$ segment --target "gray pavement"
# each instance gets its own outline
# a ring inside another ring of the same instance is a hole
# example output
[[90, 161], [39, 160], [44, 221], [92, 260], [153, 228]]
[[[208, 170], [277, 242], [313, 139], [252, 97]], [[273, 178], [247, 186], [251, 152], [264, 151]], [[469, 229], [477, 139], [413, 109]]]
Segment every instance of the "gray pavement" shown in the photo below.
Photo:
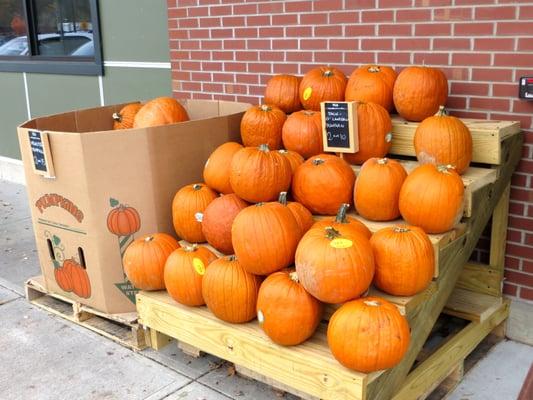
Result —
[[[231, 365], [213, 356], [206, 356], [196, 359], [185, 355], [173, 343], [159, 352], [148, 349], [141, 352], [133, 352], [101, 336], [30, 305], [23, 297], [23, 285], [25, 280], [40, 273], [25, 190], [24, 186], [0, 181], [0, 366], [0, 400], [85, 399], [208, 400], [237, 399], [241, 400], [296, 399], [296, 397], [276, 391], [268, 386], [236, 375]], [[533, 357], [533, 347], [505, 340], [493, 348], [486, 357], [472, 369], [450, 397], [455, 400], [510, 400], [516, 397]]]

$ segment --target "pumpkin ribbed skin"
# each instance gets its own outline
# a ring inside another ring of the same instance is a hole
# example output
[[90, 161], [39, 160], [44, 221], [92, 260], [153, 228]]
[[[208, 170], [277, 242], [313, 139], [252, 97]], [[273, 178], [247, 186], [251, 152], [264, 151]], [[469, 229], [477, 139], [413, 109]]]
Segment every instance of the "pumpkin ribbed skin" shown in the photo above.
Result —
[[357, 109], [359, 148], [358, 152], [354, 154], [348, 153], [343, 154], [344, 159], [348, 162], [354, 164], [361, 164], [370, 158], [374, 157], [381, 158], [385, 156], [390, 149], [392, 142], [392, 124], [390, 116], [386, 109], [379, 105], [374, 103], [359, 103]]
[[433, 246], [427, 234], [420, 228], [412, 226], [401, 225], [381, 229], [374, 234], [370, 240], [375, 258], [376, 268], [374, 279], [374, 283], [381, 291], [397, 296], [412, 296], [424, 290], [430, 283], [434, 275], [435, 263]]
[[301, 230], [291, 211], [285, 206], [277, 202], [261, 203], [246, 208], [239, 213], [232, 224], [232, 241], [235, 254], [241, 264], [248, 272], [258, 275], [266, 275], [287, 267], [294, 262], [294, 256], [298, 242], [302, 235]]
[[290, 164], [291, 168], [291, 172], [294, 173], [294, 172], [298, 166], [302, 164], [304, 161], [303, 157], [301, 155], [294, 151], [282, 149], [277, 151], [285, 157], [286, 157]]
[[270, 275], [263, 282], [259, 290], [257, 305], [257, 314], [259, 323], [264, 332], [269, 336], [272, 341], [278, 344], [288, 346], [300, 344], [312, 336], [321, 320], [322, 310], [322, 304], [308, 293], [298, 281], [296, 272], [292, 270], [284, 270]]
[[216, 255], [206, 248], [193, 245], [189, 245], [175, 250], [169, 255], [166, 261], [164, 269], [164, 279], [166, 290], [174, 300], [181, 304], [189, 306], [199, 306], [205, 304], [202, 294], [202, 280], [206, 270], [210, 263], [217, 259]]
[[300, 101], [304, 108], [309, 110], [320, 111], [320, 103], [324, 101], [343, 101], [344, 98], [347, 79], [343, 72], [336, 68], [330, 67], [317, 67], [307, 72], [302, 79], [299, 89]]
[[258, 148], [250, 147], [244, 148], [236, 153], [233, 158], [231, 166], [230, 181], [232, 187], [235, 193], [244, 200], [254, 203], [276, 200], [281, 191], [287, 191], [291, 182], [292, 172], [289, 160], [283, 155], [275, 151], [270, 151], [267, 146], [263, 145]]
[[422, 66], [410, 66], [401, 71], [396, 80], [393, 91], [393, 99], [396, 109], [401, 116], [407, 120], [419, 122], [435, 114], [441, 105], [445, 105], [448, 95], [448, 84], [447, 79], [443, 72], [439, 69]]
[[201, 183], [197, 183], [184, 186], [177, 192], [173, 200], [172, 207], [172, 214], [174, 229], [179, 237], [193, 243], [205, 242], [206, 240], [202, 230], [202, 225], [203, 213], [209, 204], [217, 198], [217, 194], [207, 186]]
[[322, 124], [321, 119], [321, 113], [317, 111], [307, 110], [303, 110], [289, 115], [282, 128], [282, 136], [283, 144], [286, 149], [294, 151], [300, 154], [306, 159], [315, 155], [321, 154], [323, 151]]
[[112, 117], [114, 121], [113, 124], [113, 130], [128, 129], [133, 128], [134, 124], [134, 119], [137, 112], [144, 106], [140, 103], [132, 103], [125, 106], [118, 112], [113, 114]]
[[240, 124], [242, 143], [247, 147], [256, 147], [262, 144], [267, 144], [270, 149], [276, 150], [281, 148], [282, 140], [282, 128], [286, 118], [285, 112], [273, 105], [264, 104], [262, 105], [254, 106], [248, 109], [243, 116]]
[[300, 229], [301, 235], [299, 236], [303, 236], [303, 234], [309, 230], [314, 223], [314, 218], [310, 211], [301, 204], [297, 202], [287, 202], [287, 192], [281, 192], [277, 202], [285, 206], [290, 210], [298, 225]]
[[299, 97], [299, 85], [301, 79], [293, 75], [280, 74], [272, 77], [267, 83], [265, 92], [264, 101], [267, 104], [271, 104], [279, 108], [286, 113], [292, 113], [302, 109]]
[[345, 101], [355, 101], [370, 102], [378, 104], [385, 108], [389, 112], [393, 110], [393, 89], [397, 74], [392, 67], [376, 65], [363, 65], [353, 71], [349, 78], [346, 88], [345, 95]]
[[310, 158], [296, 169], [293, 177], [292, 190], [294, 198], [315, 214], [330, 215], [334, 215], [337, 211], [341, 204], [352, 202], [353, 189], [355, 178], [355, 174], [351, 167], [342, 159], [333, 155], [322, 154]]
[[215, 149], [206, 162], [204, 167], [203, 176], [205, 182], [211, 189], [224, 194], [234, 193], [230, 183], [231, 163], [234, 155], [244, 147], [240, 144], [235, 142], [228, 142], [221, 145]]
[[107, 227], [110, 232], [118, 236], [123, 236], [132, 235], [140, 229], [141, 223], [139, 214], [135, 208], [123, 205], [121, 205], [113, 209], [109, 212], [107, 219]]
[[160, 290], [165, 289], [164, 278], [164, 271], [165, 263], [169, 255], [180, 246], [176, 240], [168, 234], [160, 233], [142, 236], [131, 243], [126, 250], [123, 256], [124, 271], [128, 278], [136, 288], [143, 290]]
[[363, 217], [369, 220], [376, 221], [388, 221], [396, 219], [400, 217], [399, 204], [399, 196], [402, 185], [408, 175], [402, 165], [397, 161], [385, 158], [381, 159], [375, 158], [371, 158], [364, 163], [357, 177], [354, 189], [354, 202], [357, 212]]
[[208, 243], [221, 252], [225, 254], [233, 254], [233, 250], [231, 229], [234, 220], [240, 211], [249, 206], [247, 202], [241, 199], [235, 194], [228, 194], [217, 198], [210, 203], [206, 208], [203, 214], [202, 231]]
[[160, 97], [147, 102], [135, 115], [133, 127], [136, 128], [141, 128], [172, 124], [180, 122], [188, 121], [189, 117], [184, 107], [175, 99], [168, 97]]
[[410, 332], [407, 320], [401, 315], [396, 306], [383, 299], [376, 297], [366, 297], [346, 303], [335, 312], [329, 321], [327, 333], [328, 344], [334, 357], [343, 365], [348, 368], [365, 373], [391, 368], [399, 363], [407, 351], [410, 340]]
[[451, 230], [460, 219], [463, 213], [464, 203], [464, 188], [463, 181], [453, 168], [442, 166], [437, 167], [432, 164], [426, 164], [418, 167], [408, 175], [400, 191], [399, 206], [402, 217], [411, 225], [420, 226], [426, 233], [441, 233]]
[[212, 262], [204, 275], [202, 282], [202, 294], [207, 306], [216, 317], [224, 321], [232, 323], [242, 323], [250, 321], [256, 317], [256, 308], [258, 292], [261, 282], [261, 278], [246, 271], [239, 262], [232, 256], [218, 259]]
[[312, 228], [317, 228], [324, 229], [328, 227], [332, 227], [337, 230], [342, 234], [351, 232], [361, 234], [368, 239], [372, 236], [371, 232], [365, 224], [354, 218], [347, 216], [346, 214], [350, 204], [345, 203], [340, 206], [336, 216], [332, 218], [328, 218], [315, 222]]
[[374, 273], [374, 259], [368, 239], [361, 234], [352, 232], [341, 233], [333, 228], [312, 228], [305, 234], [298, 245], [295, 258], [296, 271], [302, 284], [308, 292], [321, 301], [335, 304], [344, 302], [358, 297], [370, 287]]
[[459, 174], [464, 173], [469, 166], [472, 158], [472, 137], [470, 131], [462, 121], [455, 117], [447, 115], [443, 106], [436, 115], [424, 119], [416, 129], [414, 139], [415, 152], [418, 160], [422, 163], [428, 163], [449, 165], [453, 165]]

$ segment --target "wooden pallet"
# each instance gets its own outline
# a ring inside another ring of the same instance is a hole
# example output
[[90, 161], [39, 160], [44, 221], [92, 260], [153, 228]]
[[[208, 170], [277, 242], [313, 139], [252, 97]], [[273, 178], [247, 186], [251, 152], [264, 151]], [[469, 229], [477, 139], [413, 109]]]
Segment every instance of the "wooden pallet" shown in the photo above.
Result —
[[99, 311], [58, 294], [47, 291], [44, 284], [44, 280], [42, 276], [38, 276], [28, 280], [25, 284], [26, 299], [32, 304], [38, 307], [91, 330], [116, 342], [122, 345], [135, 350], [141, 350], [147, 347], [144, 330], [137, 322], [137, 312], [130, 313], [110, 314]]

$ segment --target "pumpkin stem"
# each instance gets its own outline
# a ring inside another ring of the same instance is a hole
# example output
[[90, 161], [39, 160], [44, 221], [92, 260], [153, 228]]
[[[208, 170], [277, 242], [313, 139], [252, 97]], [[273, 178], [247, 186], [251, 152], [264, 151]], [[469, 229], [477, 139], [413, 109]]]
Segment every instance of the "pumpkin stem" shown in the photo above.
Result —
[[228, 260], [233, 262], [234, 261], [238, 260], [236, 259], [238, 258], [234, 255], [230, 255], [229, 257], [228, 255]]
[[261, 151], [265, 152], [269, 152], [270, 150], [268, 144], [262, 144], [258, 146], [258, 149]]
[[271, 107], [265, 104], [263, 104], [260, 106], [260, 110], [266, 112], [270, 111], [271, 109]]
[[368, 67], [368, 72], [375, 73], [380, 72], [380, 67], [375, 65]]
[[202, 187], [202, 185], [200, 184], [194, 184], [193, 187], [194, 191], [195, 189], [196, 191], [201, 189]]
[[441, 105], [440, 107], [439, 105], [439, 109], [435, 115], [438, 116], [447, 116], [448, 114], [448, 112], [444, 105]]
[[327, 70], [323, 72], [323, 76], [326, 77], [330, 77], [334, 75], [333, 71], [331, 69], [327, 69]]
[[338, 212], [335, 219], [335, 222], [340, 223], [347, 223], [346, 213], [350, 206], [351, 205], [347, 203], [343, 203], [339, 208]]
[[154, 237], [152, 236], [147, 236], [144, 240], [145, 242], [149, 242], [154, 240]]
[[196, 243], [192, 244], [189, 244], [183, 247], [186, 252], [193, 252], [197, 250], [198, 248], [198, 244]]
[[304, 115], [308, 116], [312, 116], [316, 113], [313, 111], [309, 110], [305, 110], [303, 113]]
[[287, 204], [287, 192], [280, 192], [278, 199], [278, 202], [286, 206]]
[[410, 229], [405, 226], [394, 226], [393, 228], [393, 232], [398, 233], [403, 233], [410, 232]]
[[330, 240], [332, 240], [341, 236], [340, 232], [331, 226], [326, 226], [328, 227], [325, 227], [326, 234], [326, 238], [327, 238]]
[[289, 276], [291, 280], [297, 283], [299, 282], [299, 278], [297, 272], [295, 271], [293, 271], [289, 273]]
[[383, 165], [387, 164], [388, 160], [387, 158], [380, 158], [377, 160], [377, 164], [382, 165]]
[[457, 168], [453, 165], [447, 164], [449, 165], [438, 165], [437, 168], [438, 172], [443, 173], [450, 174], [449, 170], [452, 169], [456, 170], [455, 169]]
[[318, 157], [318, 158], [313, 159], [313, 162], [312, 160], [313, 165], [319, 165], [324, 163], [324, 160], [323, 159]]
[[288, 150], [284, 149], [281, 149], [277, 151], [281, 154], [288, 154]]
[[116, 112], [112, 114], [112, 119], [118, 122], [122, 122], [122, 115], [120, 113]]
[[376, 307], [380, 306], [382, 304], [377, 300], [363, 300], [364, 304], [369, 306]]

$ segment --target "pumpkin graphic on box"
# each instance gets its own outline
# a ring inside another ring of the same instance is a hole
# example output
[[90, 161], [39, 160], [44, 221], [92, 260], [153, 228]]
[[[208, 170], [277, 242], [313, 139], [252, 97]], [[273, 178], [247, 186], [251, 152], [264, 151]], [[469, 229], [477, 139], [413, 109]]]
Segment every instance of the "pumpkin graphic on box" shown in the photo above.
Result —
[[107, 227], [110, 232], [118, 236], [125, 236], [132, 235], [140, 230], [141, 223], [139, 214], [135, 208], [121, 204], [109, 211], [107, 218]]

